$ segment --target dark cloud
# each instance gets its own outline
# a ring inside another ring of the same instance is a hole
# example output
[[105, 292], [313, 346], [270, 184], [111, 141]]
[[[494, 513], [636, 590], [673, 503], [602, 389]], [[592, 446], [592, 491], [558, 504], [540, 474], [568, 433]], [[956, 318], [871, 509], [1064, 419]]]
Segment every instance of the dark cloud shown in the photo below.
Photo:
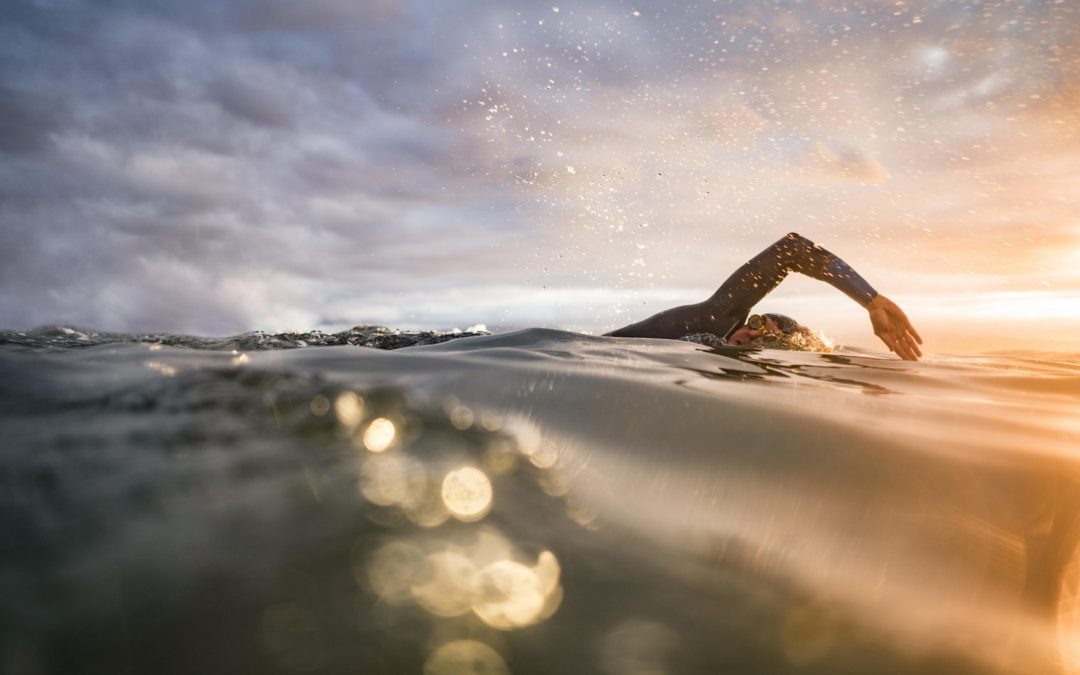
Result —
[[211, 94], [223, 109], [239, 118], [258, 125], [275, 128], [286, 128], [292, 126], [294, 118], [289, 105], [278, 88], [266, 83], [261, 86], [235, 77], [216, 82], [211, 88]]
[[60, 126], [63, 116], [63, 110], [56, 102], [37, 95], [33, 92], [19, 91], [0, 85], [0, 152], [15, 154], [28, 154], [42, 152], [48, 148], [51, 140], [51, 134]]
[[235, 14], [241, 26], [255, 30], [292, 32], [297, 31], [333, 32], [372, 28], [383, 25], [389, 22], [406, 18], [410, 11], [408, 3], [403, 0], [307, 0], [300, 2], [289, 0], [251, 0], [239, 4]]

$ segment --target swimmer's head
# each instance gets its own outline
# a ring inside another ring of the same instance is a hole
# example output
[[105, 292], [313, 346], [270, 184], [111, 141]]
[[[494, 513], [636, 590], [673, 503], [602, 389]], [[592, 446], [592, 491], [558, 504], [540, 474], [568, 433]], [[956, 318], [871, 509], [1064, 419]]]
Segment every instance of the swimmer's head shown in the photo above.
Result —
[[744, 324], [733, 331], [725, 338], [728, 344], [739, 346], [749, 345], [752, 341], [765, 338], [770, 335], [791, 334], [800, 325], [793, 319], [785, 315], [775, 314], [751, 315]]
[[787, 315], [769, 313], [750, 316], [746, 323], [736, 329], [727, 336], [726, 343], [735, 346], [758, 347], [807, 351], [831, 351], [827, 343], [814, 331], [802, 325]]

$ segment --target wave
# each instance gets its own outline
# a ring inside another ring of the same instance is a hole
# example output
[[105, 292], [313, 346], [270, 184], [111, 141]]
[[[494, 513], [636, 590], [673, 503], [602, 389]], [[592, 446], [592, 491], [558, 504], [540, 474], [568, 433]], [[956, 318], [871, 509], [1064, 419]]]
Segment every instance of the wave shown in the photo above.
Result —
[[496, 672], [653, 672], [1008, 673], [1057, 672], [1073, 667], [1071, 608], [1076, 607], [1077, 465], [1080, 364], [1049, 354], [933, 356], [914, 364], [866, 350], [840, 349], [830, 354], [706, 347], [676, 341], [606, 338], [543, 328], [500, 334], [408, 333], [366, 328], [335, 334], [253, 334], [217, 339], [53, 329], [0, 334], [0, 424], [9, 447], [0, 478], [8, 573], [0, 577], [6, 650], [50, 673], [128, 667], [154, 671], [452, 672], [467, 660]]

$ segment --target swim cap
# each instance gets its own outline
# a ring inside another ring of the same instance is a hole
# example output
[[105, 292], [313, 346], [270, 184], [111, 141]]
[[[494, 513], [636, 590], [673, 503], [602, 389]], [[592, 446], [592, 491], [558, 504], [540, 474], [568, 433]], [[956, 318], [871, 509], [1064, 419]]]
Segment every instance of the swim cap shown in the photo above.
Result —
[[775, 323], [783, 333], [788, 334], [793, 332], [800, 328], [804, 327], [792, 318], [786, 315], [774, 313], [767, 313], [760, 315], [764, 318], [770, 319]]

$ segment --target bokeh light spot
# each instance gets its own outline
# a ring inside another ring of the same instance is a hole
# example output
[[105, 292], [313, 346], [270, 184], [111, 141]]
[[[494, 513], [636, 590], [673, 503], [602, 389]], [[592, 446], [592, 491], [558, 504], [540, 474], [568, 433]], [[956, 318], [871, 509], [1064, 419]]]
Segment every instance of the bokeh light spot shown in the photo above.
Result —
[[450, 419], [452, 426], [459, 430], [465, 430], [469, 428], [473, 425], [475, 418], [473, 411], [469, 408], [465, 406], [459, 405], [452, 410], [450, 414]]
[[422, 463], [408, 456], [391, 454], [372, 456], [362, 465], [360, 472], [360, 491], [370, 502], [382, 506], [398, 505], [408, 507], [418, 503], [422, 498], [427, 485], [427, 475]]
[[[425, 562], [424, 552], [418, 547], [401, 541], [394, 541], [385, 545], [376, 552], [369, 565], [367, 577], [373, 591], [382, 599], [392, 604], [403, 605], [411, 603], [414, 599], [412, 588], [423, 573]], [[360, 582], [359, 567], [356, 576]]]
[[498, 431], [502, 425], [502, 417], [496, 412], [488, 410], [489, 411], [483, 411], [480, 416], [480, 426], [485, 430], [491, 432]]
[[433, 614], [444, 617], [455, 617], [466, 613], [471, 609], [473, 580], [477, 572], [476, 565], [466, 556], [454, 551], [440, 551], [427, 556], [425, 570], [425, 582], [421, 585], [414, 586], [412, 591], [420, 605]]
[[353, 392], [343, 392], [335, 399], [334, 406], [334, 411], [337, 418], [343, 427], [350, 431], [356, 429], [361, 423], [363, 416], [363, 398]]
[[510, 671], [502, 657], [493, 649], [484, 643], [472, 640], [456, 640], [442, 645], [431, 654], [424, 666], [423, 675], [509, 675]]
[[386, 418], [380, 417], [372, 421], [365, 430], [363, 437], [363, 444], [369, 451], [378, 453], [387, 450], [394, 442], [396, 435], [396, 429], [392, 421]]
[[326, 396], [319, 394], [312, 398], [309, 406], [313, 415], [321, 417], [325, 415], [330, 410], [330, 401]]
[[476, 595], [472, 609], [485, 623], [494, 628], [506, 630], [527, 626], [539, 620], [545, 605], [546, 597], [542, 589], [542, 582], [533, 569], [512, 560], [501, 560], [487, 566], [479, 573], [476, 583]]
[[463, 467], [447, 474], [442, 483], [442, 499], [450, 513], [460, 520], [469, 521], [479, 520], [487, 513], [491, 505], [493, 492], [491, 482], [484, 472], [474, 467]]
[[493, 475], [505, 475], [511, 472], [517, 466], [518, 456], [516, 448], [511, 441], [504, 439], [498, 439], [488, 445], [483, 456], [483, 466]]

